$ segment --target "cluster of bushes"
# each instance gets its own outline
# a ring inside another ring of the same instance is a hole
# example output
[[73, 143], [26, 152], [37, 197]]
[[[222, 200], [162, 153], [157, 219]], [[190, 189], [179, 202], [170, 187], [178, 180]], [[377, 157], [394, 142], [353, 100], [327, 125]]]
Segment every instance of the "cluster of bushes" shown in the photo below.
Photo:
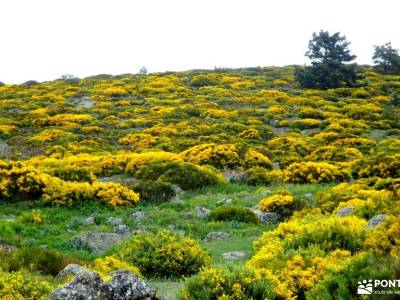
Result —
[[13, 202], [20, 201], [35, 201], [39, 200], [43, 203], [51, 205], [76, 205], [91, 201], [102, 203], [112, 206], [126, 206], [133, 205], [139, 202], [139, 195], [133, 191], [118, 183], [105, 183], [95, 182], [91, 184], [86, 182], [65, 181], [56, 177], [53, 177], [34, 168], [12, 163], [10, 164], [4, 163], [0, 169], [1, 180], [0, 183], [0, 199]]
[[210, 264], [210, 256], [197, 242], [190, 238], [181, 236], [167, 231], [160, 231], [156, 233], [149, 233], [135, 236], [121, 249], [120, 256], [126, 261], [138, 267], [142, 274], [151, 277], [171, 277], [188, 276], [196, 273], [204, 267]]

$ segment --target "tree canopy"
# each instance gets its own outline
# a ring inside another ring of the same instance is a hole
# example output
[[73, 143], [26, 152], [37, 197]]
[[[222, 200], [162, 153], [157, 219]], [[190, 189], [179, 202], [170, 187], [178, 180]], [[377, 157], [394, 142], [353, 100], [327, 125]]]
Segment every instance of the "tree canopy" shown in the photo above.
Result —
[[331, 88], [335, 88], [343, 86], [352, 86], [356, 80], [355, 67], [353, 64], [345, 64], [354, 60], [356, 56], [351, 54], [349, 47], [350, 43], [347, 39], [338, 32], [330, 35], [328, 31], [321, 30], [319, 33], [313, 33], [312, 39], [309, 42], [308, 50], [305, 55], [311, 60], [311, 66], [307, 66], [296, 71], [296, 77], [302, 87], [307, 88], [327, 89]]
[[390, 42], [389, 42], [381, 46], [374, 46], [374, 53], [372, 58], [376, 69], [380, 72], [384, 74], [400, 74], [400, 59], [399, 50], [393, 48]]

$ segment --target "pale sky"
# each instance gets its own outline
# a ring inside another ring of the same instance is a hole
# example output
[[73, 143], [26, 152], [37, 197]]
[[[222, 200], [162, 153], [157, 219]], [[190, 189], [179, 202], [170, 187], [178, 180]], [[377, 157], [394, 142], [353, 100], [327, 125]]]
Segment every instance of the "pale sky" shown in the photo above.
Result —
[[81, 78], [102, 73], [112, 74], [137, 73], [141, 66], [146, 66], [149, 72], [186, 70], [196, 68], [233, 67], [278, 66], [292, 64], [303, 64], [307, 62], [304, 56], [312, 32], [324, 29], [332, 32], [341, 31], [351, 42], [352, 52], [358, 56], [357, 63], [370, 63], [374, 45], [380, 45], [390, 40], [394, 48], [400, 48], [400, 0], [394, 0], [186, 0], [0, 0], [0, 81], [8, 83], [18, 83], [33, 79], [40, 81], [56, 79], [65, 74], [72, 74]]

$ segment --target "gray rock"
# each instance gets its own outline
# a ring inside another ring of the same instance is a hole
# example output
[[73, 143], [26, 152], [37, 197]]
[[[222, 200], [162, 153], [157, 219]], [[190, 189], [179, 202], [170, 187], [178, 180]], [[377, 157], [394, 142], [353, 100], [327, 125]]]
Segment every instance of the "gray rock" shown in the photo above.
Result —
[[11, 152], [10, 148], [8, 144], [2, 141], [0, 141], [0, 157], [4, 158], [5, 159], [10, 159], [11, 153]]
[[136, 277], [133, 273], [126, 270], [119, 270], [114, 272], [111, 280], [102, 284], [100, 292], [101, 296], [100, 300], [101, 299], [108, 300], [137, 300], [135, 299], [146, 300], [157, 299], [156, 295], [156, 291], [146, 283]]
[[199, 206], [195, 208], [197, 218], [201, 219], [205, 219], [206, 218], [210, 215], [211, 211], [211, 210], [201, 206]]
[[275, 170], [280, 170], [281, 169], [280, 164], [279, 162], [273, 162], [272, 164], [272, 168]]
[[174, 224], [172, 224], [168, 226], [168, 229], [175, 232], [180, 235], [183, 236], [187, 235], [186, 234], [186, 231], [182, 229], [180, 229]]
[[156, 295], [156, 291], [145, 282], [139, 279], [131, 272], [127, 270], [119, 270], [112, 273], [112, 279], [104, 283], [97, 273], [86, 269], [82, 269], [78, 273], [73, 281], [60, 288], [56, 289], [48, 298], [50, 300], [155, 300], [159, 299]]
[[56, 289], [48, 298], [48, 300], [81, 300], [85, 299], [90, 300], [100, 300], [100, 290], [102, 283], [100, 276], [96, 273], [92, 271], [85, 269], [81, 269], [78, 273], [73, 281], [60, 288]]
[[83, 222], [82, 224], [85, 225], [91, 225], [95, 224], [95, 219], [92, 215], [91, 217], [86, 218]]
[[121, 218], [109, 217], [108, 216], [107, 221], [113, 225], [121, 225], [123, 223], [123, 219]]
[[355, 209], [355, 208], [351, 206], [346, 206], [348, 207], [345, 207], [337, 211], [336, 214], [337, 216], [342, 217], [350, 215]]
[[223, 174], [225, 178], [228, 182], [243, 182], [245, 179], [247, 175], [247, 173], [243, 171], [232, 170], [230, 169], [225, 169], [223, 173]]
[[264, 212], [258, 209], [252, 209], [252, 211], [256, 214], [259, 219], [260, 223], [269, 223], [267, 222], [274, 223], [279, 222], [279, 221], [281, 218], [282, 217], [278, 214], [274, 212]]
[[174, 184], [173, 186], [172, 184], [172, 189], [174, 190], [175, 194], [175, 195], [171, 200], [175, 202], [182, 202], [181, 197], [184, 193], [184, 192], [179, 186]]
[[233, 252], [229, 252], [223, 253], [223, 258], [226, 259], [233, 260], [241, 258], [246, 256], [246, 253], [242, 251], [231, 251]]
[[57, 274], [56, 279], [59, 280], [63, 280], [68, 277], [67, 276], [71, 275], [75, 276], [80, 272], [84, 271], [86, 269], [81, 266], [77, 264], [69, 264], [62, 270]]
[[130, 230], [128, 226], [124, 224], [120, 224], [122, 225], [118, 225], [114, 227], [113, 228], [113, 233], [122, 234], [122, 235], [129, 234], [130, 232]]
[[368, 222], [366, 226], [368, 228], [373, 228], [381, 224], [388, 216], [387, 214], [380, 214], [371, 218]]
[[229, 239], [231, 236], [231, 234], [226, 232], [220, 231], [216, 231], [218, 232], [209, 232], [205, 238], [204, 240], [207, 241], [218, 240], [222, 240]]
[[232, 199], [228, 198], [228, 199], [225, 198], [216, 202], [218, 203], [216, 204], [221, 205], [230, 205], [232, 203]]
[[89, 109], [93, 107], [95, 103], [93, 100], [87, 97], [82, 97], [72, 102], [72, 104], [79, 108], [87, 108]]
[[145, 213], [140, 211], [134, 213], [133, 212], [130, 216], [131, 219], [135, 221], [141, 221], [146, 219]]
[[79, 249], [88, 249], [94, 252], [100, 252], [105, 250], [110, 247], [116, 243], [121, 241], [125, 239], [127, 236], [115, 233], [91, 232], [84, 232], [72, 238], [71, 243], [72, 248]]

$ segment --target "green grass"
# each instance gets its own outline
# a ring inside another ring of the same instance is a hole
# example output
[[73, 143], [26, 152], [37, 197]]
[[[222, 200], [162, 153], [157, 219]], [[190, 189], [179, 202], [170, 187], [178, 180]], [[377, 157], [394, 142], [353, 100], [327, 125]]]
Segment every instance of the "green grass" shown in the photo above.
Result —
[[[176, 203], [171, 201], [159, 204], [151, 203], [144, 203], [132, 208], [111, 208], [90, 204], [79, 207], [39, 207], [45, 221], [41, 224], [21, 224], [18, 218], [22, 213], [33, 209], [32, 203], [0, 203], [0, 242], [18, 246], [25, 245], [45, 245], [58, 250], [69, 257], [82, 260], [92, 260], [99, 256], [115, 253], [118, 249], [118, 245], [101, 254], [92, 253], [86, 250], [78, 250], [70, 248], [70, 240], [76, 235], [85, 231], [98, 231], [107, 232], [111, 231], [113, 226], [107, 221], [107, 217], [118, 217], [133, 230], [142, 229], [153, 231], [170, 228], [185, 230], [186, 234], [199, 241], [203, 247], [209, 251], [214, 265], [243, 264], [253, 255], [253, 241], [261, 236], [263, 232], [275, 228], [275, 224], [252, 224], [233, 222], [220, 222], [198, 219], [195, 213], [195, 206], [203, 206], [212, 210], [219, 205], [218, 201], [225, 199], [232, 199], [232, 204], [248, 207], [252, 207], [268, 194], [266, 190], [288, 189], [297, 197], [304, 198], [307, 193], [315, 193], [323, 191], [332, 185], [299, 185], [287, 184], [270, 186], [254, 187], [237, 184], [228, 184], [185, 192], [181, 198], [182, 202]], [[169, 280], [150, 280], [150, 284], [154, 286], [165, 299], [174, 299], [182, 284], [179, 279]], [[227, 231], [233, 236], [227, 240], [204, 242], [204, 237], [211, 231]], [[227, 260], [223, 258], [223, 252], [242, 251], [246, 252], [246, 257], [235, 260]], [[137, 211], [143, 211], [148, 219], [141, 221], [134, 221], [128, 216]], [[81, 225], [88, 216], [94, 216], [96, 223], [92, 225]]]

